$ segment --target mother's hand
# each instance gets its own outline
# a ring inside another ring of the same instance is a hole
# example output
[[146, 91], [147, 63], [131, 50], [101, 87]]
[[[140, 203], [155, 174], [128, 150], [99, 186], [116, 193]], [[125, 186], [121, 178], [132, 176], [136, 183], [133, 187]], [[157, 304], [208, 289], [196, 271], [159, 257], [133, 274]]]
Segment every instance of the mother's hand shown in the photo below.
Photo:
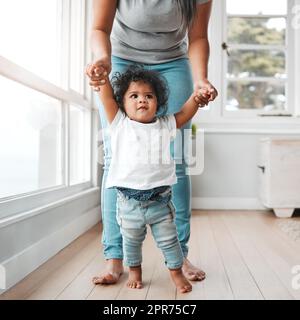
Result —
[[218, 92], [214, 86], [206, 79], [203, 79], [194, 84], [194, 89], [195, 91], [200, 90], [202, 91], [202, 97], [204, 97], [206, 101], [205, 105], [206, 104], [214, 100], [218, 96]]
[[90, 79], [89, 85], [96, 91], [100, 91], [100, 86], [105, 84], [106, 82], [106, 78], [109, 74], [111, 70], [111, 65], [110, 60], [106, 58], [107, 59], [101, 59], [97, 60], [94, 62], [87, 65], [85, 70], [86, 74]]

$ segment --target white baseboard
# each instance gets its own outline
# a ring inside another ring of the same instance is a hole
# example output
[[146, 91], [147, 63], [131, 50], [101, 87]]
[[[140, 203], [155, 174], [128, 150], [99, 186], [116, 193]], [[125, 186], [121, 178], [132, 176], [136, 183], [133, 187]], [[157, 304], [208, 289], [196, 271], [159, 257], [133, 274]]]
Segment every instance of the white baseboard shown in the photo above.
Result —
[[258, 198], [221, 198], [194, 197], [192, 200], [192, 209], [216, 210], [270, 210], [264, 207]]
[[0, 294], [6, 291], [53, 256], [93, 226], [100, 221], [100, 205], [81, 215], [74, 221], [52, 234], [5, 261], [0, 264]]

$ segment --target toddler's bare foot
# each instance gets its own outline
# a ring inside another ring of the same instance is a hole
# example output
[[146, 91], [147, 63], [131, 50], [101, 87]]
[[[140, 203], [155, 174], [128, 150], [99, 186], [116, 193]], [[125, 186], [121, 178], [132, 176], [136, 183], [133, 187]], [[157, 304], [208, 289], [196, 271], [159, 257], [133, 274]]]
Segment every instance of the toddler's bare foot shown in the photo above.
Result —
[[129, 288], [137, 289], [141, 289], [143, 287], [142, 282], [142, 271], [141, 266], [138, 266], [134, 267], [129, 267], [129, 276], [128, 280], [127, 285]]
[[103, 275], [94, 277], [92, 280], [95, 285], [100, 284], [113, 284], [117, 283], [120, 277], [123, 273], [123, 267], [122, 260], [120, 259], [111, 259], [107, 260], [106, 265], [107, 270]]
[[178, 290], [182, 293], [184, 293], [192, 291], [192, 286], [186, 278], [183, 273], [181, 268], [177, 269], [170, 269], [169, 268], [172, 279], [176, 286]]
[[200, 281], [204, 280], [206, 275], [205, 272], [198, 268], [193, 265], [189, 260], [185, 258], [183, 264], [182, 269], [183, 273], [188, 280], [195, 281]]

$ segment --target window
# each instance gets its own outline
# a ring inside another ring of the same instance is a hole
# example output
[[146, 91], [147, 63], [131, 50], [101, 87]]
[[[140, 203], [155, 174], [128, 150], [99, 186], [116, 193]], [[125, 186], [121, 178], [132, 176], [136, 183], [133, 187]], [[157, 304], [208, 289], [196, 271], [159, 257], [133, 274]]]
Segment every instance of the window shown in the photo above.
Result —
[[226, 0], [226, 9], [227, 17], [226, 21], [227, 27], [224, 37], [225, 41], [222, 46], [227, 54], [223, 55], [225, 60], [224, 64], [226, 72], [224, 88], [226, 88], [225, 114], [232, 113], [239, 111], [249, 111], [255, 114], [285, 114], [291, 112], [288, 102], [288, 79], [289, 75], [288, 71], [287, 62], [289, 58], [289, 54], [287, 49], [288, 41], [288, 11], [287, 0], [280, 0], [276, 1], [262, 0], [245, 1], [235, 0]]
[[28, 0], [24, 1], [20, 0], [10, 0], [8, 1], [0, 1], [0, 55], [12, 61], [43, 78], [57, 85], [61, 85], [61, 38], [62, 34], [61, 25], [61, 1], [57, 0]]
[[57, 199], [58, 190], [67, 195], [86, 189], [92, 185], [91, 167], [92, 155], [92, 103], [86, 98], [91, 95], [85, 85], [84, 66], [89, 58], [86, 53], [86, 37], [90, 5], [88, 0], [27, 0], [0, 1], [0, 87], [1, 93], [0, 104], [0, 216], [10, 215], [1, 206], [6, 201], [20, 200], [25, 195], [34, 197], [35, 201], [40, 193], [48, 193], [54, 195], [51, 199]]
[[85, 13], [84, 1], [80, 0], [72, 0], [70, 4], [71, 8], [71, 17], [70, 40], [70, 88], [75, 91], [79, 92], [80, 94], [84, 94], [84, 53], [85, 45], [84, 28], [82, 28], [84, 21], [84, 11]]
[[0, 198], [60, 185], [62, 181], [61, 142], [62, 112], [62, 105], [60, 101], [0, 76], [1, 99], [0, 120]]
[[90, 137], [91, 123], [91, 116], [90, 112], [82, 110], [77, 106], [71, 105], [70, 108], [70, 145], [69, 143], [70, 151], [70, 186], [84, 181], [89, 181], [91, 178], [91, 167], [90, 163], [91, 159], [90, 155], [91, 153], [91, 141]]

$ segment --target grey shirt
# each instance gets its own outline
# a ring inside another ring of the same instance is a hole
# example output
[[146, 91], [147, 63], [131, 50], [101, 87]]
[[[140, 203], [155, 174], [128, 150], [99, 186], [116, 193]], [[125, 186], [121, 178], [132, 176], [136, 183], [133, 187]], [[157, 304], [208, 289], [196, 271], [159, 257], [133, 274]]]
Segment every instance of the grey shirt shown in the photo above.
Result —
[[[187, 27], [183, 22], [183, 18], [181, 10], [177, 0], [119, 0], [115, 18], [111, 35], [112, 50], [112, 54], [118, 57], [147, 64], [153, 64], [171, 61], [180, 58], [187, 57]], [[197, 0], [197, 4], [208, 2], [210, 0]]]

